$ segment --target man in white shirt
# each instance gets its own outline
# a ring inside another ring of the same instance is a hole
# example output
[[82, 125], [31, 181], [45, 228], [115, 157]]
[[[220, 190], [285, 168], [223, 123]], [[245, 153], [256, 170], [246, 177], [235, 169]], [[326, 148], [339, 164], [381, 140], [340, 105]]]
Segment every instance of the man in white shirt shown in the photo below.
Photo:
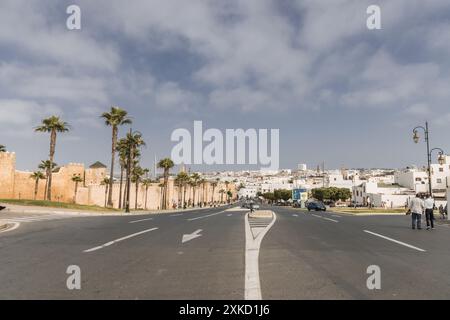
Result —
[[425, 208], [424, 201], [421, 199], [419, 194], [417, 194], [415, 198], [411, 199], [410, 203], [409, 204], [409, 208], [411, 212], [412, 220], [412, 229], [415, 229], [417, 224], [417, 229], [420, 230], [421, 228], [421, 224], [422, 214]]
[[430, 196], [432, 195], [428, 195], [427, 199], [424, 202], [425, 210], [425, 214], [427, 226], [427, 230], [429, 230], [430, 228], [430, 223], [431, 225], [431, 229], [435, 229], [434, 228], [434, 204], [435, 206], [434, 199]]

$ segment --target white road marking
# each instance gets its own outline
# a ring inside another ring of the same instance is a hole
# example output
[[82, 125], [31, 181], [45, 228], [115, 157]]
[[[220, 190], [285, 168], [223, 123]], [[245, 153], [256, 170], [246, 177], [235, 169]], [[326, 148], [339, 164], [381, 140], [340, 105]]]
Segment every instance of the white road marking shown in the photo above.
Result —
[[293, 214], [294, 217], [298, 217], [298, 214]]
[[228, 217], [232, 216], [232, 214], [227, 214]]
[[426, 252], [426, 250], [416, 247], [400, 241], [384, 236], [367, 230], [364, 230], [364, 232], [374, 235], [379, 237], [396, 243], [410, 248], [416, 250], [423, 252]]
[[182, 238], [182, 243], [184, 243], [199, 237], [203, 235], [199, 234], [201, 231], [202, 233], [202, 229], [199, 229], [194, 232], [190, 234], [184, 234]]
[[340, 221], [333, 219], [324, 217], [314, 214], [311, 215], [314, 216], [318, 218], [330, 221], [337, 223]]
[[7, 230], [0, 231], [0, 233], [8, 232], [16, 229], [20, 226], [20, 223], [18, 222], [6, 222], [12, 224], [13, 224], [13, 226], [9, 228], [5, 229]]
[[100, 246], [99, 246], [86, 250], [82, 251], [86, 253], [95, 251], [106, 247], [116, 243], [133, 237], [149, 232], [159, 229], [157, 228], [152, 228], [150, 229], [149, 229], [132, 234], [115, 240], [108, 242]]
[[169, 216], [171, 216], [172, 217], [181, 216], [184, 214], [174, 214]]
[[341, 218], [341, 216], [337, 215], [331, 215], [334, 217]]
[[274, 224], [276, 220], [276, 215], [273, 211], [273, 218], [270, 224], [266, 227], [254, 238], [249, 221], [249, 212], [245, 216], [245, 223], [246, 243], [245, 266], [245, 300], [262, 300], [259, 273], [259, 255], [260, 245], [262, 240], [264, 236]]
[[331, 221], [337, 223], [340, 221], [332, 219], [331, 218], [327, 218], [323, 217], [324, 221], [325, 220]]
[[207, 215], [194, 218], [188, 219], [186, 220], [191, 221], [192, 221], [200, 219], [209, 217], [217, 215], [222, 213], [226, 211], [221, 211], [213, 214], [211, 214]]
[[153, 218], [146, 218], [148, 219], [144, 219], [131, 221], [128, 223], [135, 223], [144, 221], [153, 220]]

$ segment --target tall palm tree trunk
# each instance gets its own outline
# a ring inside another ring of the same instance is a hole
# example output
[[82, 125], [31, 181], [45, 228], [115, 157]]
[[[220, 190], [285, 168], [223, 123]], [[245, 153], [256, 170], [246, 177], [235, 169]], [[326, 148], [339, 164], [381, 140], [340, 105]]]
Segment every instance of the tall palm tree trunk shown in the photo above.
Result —
[[164, 196], [163, 209], [167, 209], [168, 203], [168, 170], [166, 169], [164, 169]]
[[56, 142], [56, 131], [54, 128], [51, 132], [50, 146], [50, 150], [49, 157], [50, 163], [48, 171], [48, 184], [47, 189], [48, 187], [47, 194], [47, 200], [51, 202], [51, 193], [52, 179], [52, 175], [54, 158]]
[[195, 197], [196, 195], [196, 191], [195, 186], [191, 187], [193, 188], [193, 207], [197, 206], [196, 205], [196, 201]]
[[136, 191], [135, 189], [136, 192], [135, 197], [135, 210], [137, 210], [138, 198], [139, 182], [140, 181], [136, 180], [135, 187]]
[[38, 177], [35, 181], [34, 197], [34, 200], [36, 200], [38, 191], [39, 180]]
[[48, 168], [47, 171], [47, 175], [46, 179], [44, 192], [44, 196], [43, 200], [44, 200], [48, 199], [46, 198], [48, 187]]
[[115, 154], [116, 148], [116, 144], [118, 131], [117, 126], [112, 126], [112, 143], [111, 160], [110, 177], [108, 195], [108, 199], [107, 203], [109, 207], [113, 207], [112, 196], [113, 178], [114, 172]]
[[107, 184], [106, 186], [105, 184], [105, 199], [104, 206], [107, 207], [107, 201], [108, 189], [109, 189]]
[[124, 167], [125, 166], [121, 165], [121, 171], [120, 180], [119, 197], [119, 202], [118, 206], [120, 210], [122, 207], [122, 195], [123, 183], [123, 179]]

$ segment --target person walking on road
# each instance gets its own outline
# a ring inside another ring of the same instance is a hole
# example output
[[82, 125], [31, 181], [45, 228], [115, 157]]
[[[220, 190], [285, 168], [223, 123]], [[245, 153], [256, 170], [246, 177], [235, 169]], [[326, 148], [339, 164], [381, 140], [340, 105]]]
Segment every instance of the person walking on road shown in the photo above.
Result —
[[435, 204], [434, 199], [430, 196], [432, 195], [428, 195], [427, 199], [424, 202], [425, 210], [425, 214], [427, 226], [427, 230], [429, 230], [431, 224], [431, 229], [434, 229], [434, 210]]
[[420, 230], [421, 226], [422, 214], [425, 208], [424, 201], [421, 199], [419, 194], [417, 194], [415, 198], [411, 199], [411, 200], [409, 204], [409, 208], [411, 212], [412, 220], [412, 229], [416, 229], [416, 225], [418, 230]]

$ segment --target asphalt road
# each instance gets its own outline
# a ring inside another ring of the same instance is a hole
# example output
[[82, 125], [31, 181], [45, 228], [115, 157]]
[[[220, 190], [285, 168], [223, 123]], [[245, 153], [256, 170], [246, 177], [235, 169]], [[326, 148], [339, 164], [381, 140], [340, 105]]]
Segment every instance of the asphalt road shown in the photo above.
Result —
[[[50, 215], [41, 219], [8, 213], [8, 218], [20, 221], [20, 225], [16, 230], [0, 233], [0, 299], [228, 299], [245, 299], [246, 249], [245, 211], [227, 211], [223, 208], [211, 208], [181, 213], [134, 216], [80, 217], [54, 218]], [[409, 218], [400, 216], [355, 217], [331, 213], [307, 213], [292, 208], [272, 207], [278, 218], [262, 240], [259, 256], [259, 274], [262, 299], [450, 299], [450, 228], [438, 225], [434, 231], [411, 230]], [[381, 290], [369, 290], [365, 283], [369, 276], [366, 272], [368, 265], [378, 265], [381, 271]], [[81, 290], [67, 290], [66, 281], [69, 276], [66, 271], [71, 264], [81, 268]]]

